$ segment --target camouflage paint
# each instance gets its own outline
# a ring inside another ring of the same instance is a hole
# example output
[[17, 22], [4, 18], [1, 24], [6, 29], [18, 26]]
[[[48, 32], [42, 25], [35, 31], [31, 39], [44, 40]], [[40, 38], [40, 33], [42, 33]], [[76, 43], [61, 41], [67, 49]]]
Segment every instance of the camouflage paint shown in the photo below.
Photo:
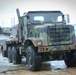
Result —
[[32, 28], [30, 28], [29, 35], [32, 37], [36, 37], [37, 39], [38, 35], [38, 29]]
[[[73, 42], [72, 40], [73, 38], [72, 37], [74, 36], [74, 30], [73, 30], [73, 26], [69, 25], [67, 26], [66, 24], [65, 28], [68, 27], [70, 29], [70, 32], [68, 34], [67, 33], [65, 39], [59, 42], [59, 44], [56, 44], [56, 46], [53, 45], [53, 41], [50, 41], [50, 39], [53, 40], [55, 39], [49, 36], [49, 34], [48, 34], [48, 27], [51, 27], [54, 26], [56, 28], [56, 32], [60, 32], [62, 34], [65, 31], [63, 29], [64, 26], [61, 25], [46, 25], [46, 26], [45, 25], [35, 26], [34, 27], [30, 28], [29, 34], [32, 33], [32, 36], [33, 38], [40, 39], [42, 40], [42, 45], [41, 46], [46, 47], [47, 46], [49, 48], [48, 46], [50, 46], [50, 49], [49, 50], [54, 50], [55, 51], [57, 49], [58, 46], [61, 50], [67, 50], [67, 47], [69, 44], [72, 44]], [[65, 40], [66, 39], [70, 38], [70, 40], [67, 41]], [[60, 27], [62, 30], [59, 30]], [[67, 35], [70, 35], [70, 36], [67, 36]], [[64, 44], [63, 46], [62, 44]], [[71, 29], [72, 29], [72, 30]], [[67, 32], [67, 31], [66, 32]], [[51, 33], [52, 34], [52, 33]], [[31, 36], [30, 36], [31, 37]], [[66, 44], [66, 45], [65, 45]]]

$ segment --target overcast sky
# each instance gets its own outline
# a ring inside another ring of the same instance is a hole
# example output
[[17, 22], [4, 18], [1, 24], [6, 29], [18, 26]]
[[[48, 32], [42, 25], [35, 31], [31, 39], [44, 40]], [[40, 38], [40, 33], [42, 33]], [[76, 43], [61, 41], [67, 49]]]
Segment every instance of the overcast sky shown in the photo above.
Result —
[[11, 27], [14, 23], [14, 17], [15, 19], [15, 25], [17, 23], [16, 8], [19, 8], [20, 10], [21, 15], [25, 12], [33, 10], [60, 10], [65, 14], [69, 14], [70, 16], [70, 22], [76, 24], [76, 0], [0, 0], [0, 26], [5, 27]]

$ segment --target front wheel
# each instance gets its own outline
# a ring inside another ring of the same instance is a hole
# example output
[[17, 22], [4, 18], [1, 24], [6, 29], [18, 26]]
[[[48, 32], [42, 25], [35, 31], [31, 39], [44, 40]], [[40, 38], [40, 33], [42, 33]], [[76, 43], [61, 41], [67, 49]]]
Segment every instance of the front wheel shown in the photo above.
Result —
[[76, 51], [74, 50], [69, 53], [66, 53], [65, 62], [68, 68], [69, 67], [76, 67]]
[[28, 69], [32, 70], [33, 71], [37, 71], [41, 69], [42, 59], [40, 55], [36, 53], [35, 52], [34, 50], [36, 49], [32, 46], [29, 46], [27, 50], [27, 54], [26, 57]]

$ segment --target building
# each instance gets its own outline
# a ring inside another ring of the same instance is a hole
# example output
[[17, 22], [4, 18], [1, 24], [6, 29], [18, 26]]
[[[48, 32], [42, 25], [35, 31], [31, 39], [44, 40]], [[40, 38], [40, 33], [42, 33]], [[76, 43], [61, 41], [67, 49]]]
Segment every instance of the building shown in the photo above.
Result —
[[10, 32], [10, 28], [1, 28], [0, 26], [0, 49], [1, 51], [1, 46], [5, 45], [5, 41], [8, 39], [9, 39], [11, 33]]

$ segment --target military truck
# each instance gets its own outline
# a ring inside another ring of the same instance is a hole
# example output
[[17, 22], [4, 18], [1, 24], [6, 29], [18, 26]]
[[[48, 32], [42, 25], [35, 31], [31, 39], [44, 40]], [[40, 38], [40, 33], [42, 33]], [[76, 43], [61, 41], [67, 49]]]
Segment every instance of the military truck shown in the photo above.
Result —
[[23, 14], [23, 16], [20, 16], [20, 14], [19, 9], [16, 9], [19, 23], [17, 27], [18, 27], [15, 33], [16, 33], [18, 34], [14, 37], [16, 38], [11, 38], [11, 39], [6, 41], [7, 50], [8, 58], [9, 62], [15, 64], [20, 64], [21, 62], [22, 56], [25, 56], [26, 57], [26, 61], [28, 69], [33, 71], [37, 71], [41, 69], [42, 62], [50, 61], [55, 60], [64, 60], [67, 66], [70, 67], [75, 67], [76, 65], [76, 51], [75, 38], [75, 34], [74, 27], [68, 23], [66, 22], [69, 22], [69, 17], [67, 14], [65, 18], [65, 15], [60, 11], [30, 11], [26, 13]]

